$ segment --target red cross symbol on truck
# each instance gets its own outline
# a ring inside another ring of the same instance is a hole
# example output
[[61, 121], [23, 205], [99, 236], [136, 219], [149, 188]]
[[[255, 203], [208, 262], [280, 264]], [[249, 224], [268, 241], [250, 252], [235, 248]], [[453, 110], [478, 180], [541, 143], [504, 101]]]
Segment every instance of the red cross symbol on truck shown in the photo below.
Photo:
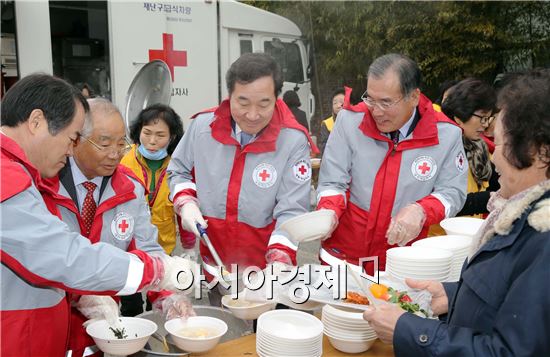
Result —
[[271, 175], [268, 173], [266, 169], [264, 169], [259, 175], [262, 180], [263, 181], [265, 182]]
[[163, 49], [158, 50], [154, 49], [149, 49], [149, 62], [158, 59], [164, 61], [168, 66], [170, 70], [172, 81], [174, 81], [174, 67], [179, 66], [183, 67], [187, 66], [187, 51], [179, 51], [173, 49], [173, 34], [163, 33]]
[[420, 166], [417, 168], [421, 171], [422, 175], [423, 175], [427, 174], [425, 173], [431, 170], [431, 167], [426, 164], [428, 163], [424, 162], [423, 162], [421, 166]]
[[126, 230], [129, 226], [125, 219], [123, 219], [121, 223], [118, 226], [123, 234]]

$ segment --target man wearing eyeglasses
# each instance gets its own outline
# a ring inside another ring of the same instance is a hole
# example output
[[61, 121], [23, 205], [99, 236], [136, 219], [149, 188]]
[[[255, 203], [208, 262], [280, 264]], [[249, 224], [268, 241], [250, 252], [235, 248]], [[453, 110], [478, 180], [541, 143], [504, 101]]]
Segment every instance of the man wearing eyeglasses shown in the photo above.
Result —
[[[131, 146], [126, 136], [125, 124], [117, 107], [106, 99], [102, 98], [87, 99], [90, 107], [90, 119], [86, 122], [78, 139], [74, 141], [74, 155], [56, 178], [47, 181], [58, 194], [54, 201], [63, 221], [73, 230], [87, 237], [92, 243], [104, 242], [126, 251], [137, 248], [150, 254], [164, 256], [164, 251], [157, 241], [158, 229], [152, 224], [149, 208], [144, 198], [146, 192], [142, 182], [134, 176], [133, 172], [118, 164]], [[90, 317], [87, 312], [88, 304], [92, 303], [96, 309], [107, 311], [118, 310], [118, 305], [112, 298], [95, 296], [81, 298], [77, 296], [73, 298], [71, 334], [69, 348], [73, 356], [86, 356], [88, 352], [96, 350], [93, 341], [85, 332], [82, 325]], [[134, 316], [143, 312], [143, 301], [140, 292], [134, 295], [121, 297], [123, 308], [129, 315]], [[178, 304], [184, 304], [188, 300], [181, 295], [174, 295], [171, 300]], [[170, 295], [162, 292], [161, 299]], [[159, 299], [155, 304], [163, 305]]]
[[[365, 104], [351, 108], [348, 104], [341, 112], [326, 147], [320, 173], [318, 191], [318, 209], [332, 209], [340, 221], [332, 236], [323, 242], [320, 254], [321, 261], [331, 265], [342, 264], [342, 259], [357, 265], [361, 258], [378, 257], [379, 270], [385, 270], [386, 250], [395, 245], [403, 246], [420, 237], [425, 237], [429, 226], [457, 213], [464, 203], [466, 195], [467, 162], [462, 143], [460, 129], [442, 114], [434, 111], [431, 102], [419, 90], [421, 75], [417, 64], [406, 56], [395, 54], [388, 54], [375, 60], [369, 68], [367, 89], [362, 97]], [[367, 269], [372, 273], [372, 264]]]

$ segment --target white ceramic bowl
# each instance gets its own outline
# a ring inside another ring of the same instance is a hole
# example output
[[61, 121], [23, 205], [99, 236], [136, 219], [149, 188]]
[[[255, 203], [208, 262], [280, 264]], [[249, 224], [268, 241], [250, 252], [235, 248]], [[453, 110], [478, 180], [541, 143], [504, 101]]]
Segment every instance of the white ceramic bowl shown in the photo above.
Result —
[[480, 228], [484, 221], [485, 220], [477, 218], [469, 217], [456, 217], [444, 219], [440, 223], [441, 227], [443, 228], [448, 235], [459, 235], [474, 236]]
[[291, 238], [299, 242], [304, 242], [311, 241], [325, 237], [329, 232], [333, 223], [334, 212], [331, 210], [318, 210], [294, 217], [282, 223], [279, 228], [289, 234]]
[[[215, 347], [219, 342], [222, 336], [227, 332], [228, 326], [224, 321], [213, 317], [205, 316], [195, 316], [190, 318], [185, 322], [178, 318], [167, 321], [164, 326], [165, 328], [171, 336], [176, 346], [183, 350], [193, 353], [198, 353], [205, 352]], [[182, 330], [187, 328], [198, 328], [205, 329], [212, 333], [212, 335], [208, 337], [188, 337], [182, 336]]]
[[117, 356], [124, 356], [133, 354], [141, 350], [145, 345], [151, 335], [157, 331], [157, 325], [153, 322], [146, 319], [134, 317], [118, 317], [127, 337], [123, 339], [118, 339], [110, 329], [106, 320], [99, 320], [91, 323], [86, 327], [86, 331], [93, 339], [99, 349], [105, 353]]
[[413, 247], [430, 247], [434, 248], [450, 250], [455, 254], [458, 252], [466, 251], [467, 252], [472, 242], [472, 237], [464, 235], [445, 235], [443, 236], [438, 236], [420, 239], [412, 244]]
[[241, 295], [238, 299], [234, 300], [231, 295], [227, 295], [223, 296], [221, 301], [224, 307], [225, 307], [231, 311], [235, 317], [245, 320], [252, 320], [256, 319], [263, 313], [274, 309], [276, 305], [276, 302], [270, 301], [263, 303], [253, 302], [249, 302], [243, 299]]
[[388, 259], [394, 262], [414, 263], [421, 262], [450, 262], [453, 256], [452, 252], [442, 249], [405, 246], [407, 247], [397, 247], [388, 249], [386, 253]]
[[321, 321], [314, 316], [301, 311], [281, 309], [267, 312], [263, 314], [258, 318], [257, 325], [257, 333], [262, 334], [269, 335], [275, 339], [282, 341], [301, 341], [302, 343], [315, 340], [322, 336], [323, 330], [323, 325]]
[[374, 343], [376, 341], [376, 337], [370, 340], [356, 341], [347, 339], [343, 339], [334, 337], [327, 335], [332, 346], [336, 349], [342, 352], [347, 353], [359, 353], [367, 351]]

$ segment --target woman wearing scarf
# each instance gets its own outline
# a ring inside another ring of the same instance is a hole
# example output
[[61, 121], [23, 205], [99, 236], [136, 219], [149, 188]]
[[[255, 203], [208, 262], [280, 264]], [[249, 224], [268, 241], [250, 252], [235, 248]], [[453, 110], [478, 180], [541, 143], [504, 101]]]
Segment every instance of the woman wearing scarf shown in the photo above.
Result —
[[[488, 148], [481, 136], [494, 119], [496, 96], [494, 89], [486, 83], [477, 79], [469, 78], [461, 81], [450, 89], [442, 105], [442, 112], [456, 122], [463, 129], [463, 143], [469, 167], [468, 173], [467, 198], [464, 206], [457, 216], [471, 216], [477, 218], [481, 218], [488, 213], [487, 206], [490, 192], [498, 190], [498, 175], [493, 174], [493, 169]], [[446, 235], [440, 225], [435, 225], [430, 228], [430, 236]]]
[[406, 280], [410, 288], [427, 289], [432, 295], [431, 308], [440, 319], [424, 319], [391, 305], [378, 306], [364, 313], [364, 317], [373, 327], [382, 341], [393, 344], [395, 356], [550, 356], [550, 283], [548, 264], [550, 256], [550, 131], [550, 69], [530, 71], [505, 86], [499, 94], [499, 111], [495, 128], [495, 149], [493, 161], [499, 174], [500, 190], [492, 196], [489, 206], [492, 211], [476, 237], [472, 253], [464, 265], [459, 282], [446, 283]]
[[[154, 104], [141, 111], [130, 127], [130, 138], [134, 143], [131, 150], [121, 159], [121, 164], [131, 169], [136, 176], [143, 181], [149, 192], [146, 198], [151, 212], [151, 220], [158, 230], [158, 242], [169, 256], [173, 251], [176, 245], [177, 230], [179, 229], [180, 240], [185, 253], [193, 257], [196, 236], [179, 228], [179, 222], [176, 218], [173, 208], [173, 204], [168, 200], [169, 192], [166, 169], [170, 160], [172, 153], [183, 135], [183, 127], [179, 116], [171, 107], [159, 104]], [[121, 315], [126, 316], [134, 316], [143, 312], [143, 303], [141, 294], [122, 297]], [[152, 301], [156, 296], [148, 296]]]

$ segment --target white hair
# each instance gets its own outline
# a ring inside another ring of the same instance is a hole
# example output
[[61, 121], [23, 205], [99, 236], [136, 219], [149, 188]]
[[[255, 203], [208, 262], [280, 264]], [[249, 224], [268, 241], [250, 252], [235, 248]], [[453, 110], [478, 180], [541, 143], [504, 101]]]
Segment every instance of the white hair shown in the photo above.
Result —
[[120, 119], [123, 121], [121, 113], [119, 109], [110, 101], [104, 98], [98, 97], [94, 98], [86, 99], [90, 107], [90, 111], [86, 116], [81, 135], [85, 137], [89, 137], [93, 130], [93, 117], [96, 115], [109, 116], [113, 114], [118, 114]]

